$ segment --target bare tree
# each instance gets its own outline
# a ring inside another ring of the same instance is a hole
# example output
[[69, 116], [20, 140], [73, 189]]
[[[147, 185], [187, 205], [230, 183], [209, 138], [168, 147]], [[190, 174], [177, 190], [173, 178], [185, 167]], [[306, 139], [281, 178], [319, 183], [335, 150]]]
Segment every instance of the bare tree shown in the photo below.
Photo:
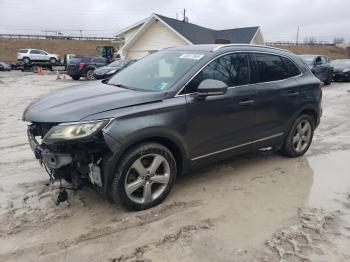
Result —
[[313, 45], [317, 43], [317, 41], [315, 37], [308, 37], [304, 38], [304, 43], [306, 44]]

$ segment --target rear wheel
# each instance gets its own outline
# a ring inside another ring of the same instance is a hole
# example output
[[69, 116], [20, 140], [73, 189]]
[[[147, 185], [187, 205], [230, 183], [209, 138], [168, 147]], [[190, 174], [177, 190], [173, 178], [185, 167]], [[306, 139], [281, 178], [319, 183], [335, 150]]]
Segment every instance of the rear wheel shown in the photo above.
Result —
[[176, 177], [177, 169], [175, 160], [171, 152], [165, 147], [156, 143], [145, 143], [134, 147], [123, 156], [118, 166], [114, 175], [112, 185], [110, 190], [110, 194], [114, 201], [119, 202], [126, 208], [132, 210], [141, 210], [150, 208], [159, 204], [167, 197], [174, 183]]
[[330, 77], [323, 83], [326, 85], [330, 85], [332, 81], [332, 76], [328, 76]]
[[57, 60], [56, 58], [52, 57], [51, 57], [49, 61], [50, 61], [51, 64], [56, 64]]
[[23, 59], [23, 63], [26, 64], [27, 64], [31, 61], [30, 60], [28, 57], [24, 57]]
[[281, 151], [283, 154], [289, 157], [298, 157], [304, 154], [308, 149], [311, 144], [315, 127], [315, 122], [313, 118], [309, 115], [303, 114], [296, 119], [291, 128], [286, 139]]
[[95, 78], [94, 74], [94, 70], [92, 69], [90, 69], [86, 74], [86, 78], [89, 80], [94, 80]]

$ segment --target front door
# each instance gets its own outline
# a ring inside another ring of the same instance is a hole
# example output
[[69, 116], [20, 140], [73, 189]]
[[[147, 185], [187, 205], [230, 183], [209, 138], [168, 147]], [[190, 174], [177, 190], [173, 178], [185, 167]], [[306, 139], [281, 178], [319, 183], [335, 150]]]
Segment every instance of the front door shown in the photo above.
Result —
[[[188, 141], [191, 160], [196, 160], [223, 153], [233, 151], [244, 150], [249, 151], [253, 136], [253, 132], [255, 121], [255, 113], [254, 104], [256, 89], [251, 83], [252, 75], [250, 54], [245, 53], [230, 53], [222, 56], [211, 62], [194, 77], [185, 87], [187, 103], [187, 124], [190, 142]], [[213, 79], [225, 82], [229, 87], [225, 95], [209, 96], [202, 100], [196, 98], [196, 90], [200, 82], [206, 79]]]

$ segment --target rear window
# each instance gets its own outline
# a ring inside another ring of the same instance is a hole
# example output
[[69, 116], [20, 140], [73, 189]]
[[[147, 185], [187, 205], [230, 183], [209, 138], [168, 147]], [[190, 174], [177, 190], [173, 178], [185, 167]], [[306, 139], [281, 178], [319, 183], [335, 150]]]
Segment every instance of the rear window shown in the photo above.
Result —
[[287, 58], [276, 55], [268, 54], [259, 54], [258, 52], [255, 56], [259, 72], [259, 77], [258, 82], [269, 82], [274, 81], [281, 80], [295, 76], [299, 75], [301, 73], [299, 69], [295, 66], [295, 64]]
[[27, 53], [28, 51], [28, 49], [21, 49], [20, 48], [19, 53]]
[[106, 59], [105, 58], [97, 57], [93, 59], [95, 60], [94, 61], [97, 63], [106, 63]]
[[285, 57], [281, 57], [282, 60], [286, 69], [287, 73], [287, 77], [293, 77], [301, 74], [301, 72], [297, 66], [289, 59]]

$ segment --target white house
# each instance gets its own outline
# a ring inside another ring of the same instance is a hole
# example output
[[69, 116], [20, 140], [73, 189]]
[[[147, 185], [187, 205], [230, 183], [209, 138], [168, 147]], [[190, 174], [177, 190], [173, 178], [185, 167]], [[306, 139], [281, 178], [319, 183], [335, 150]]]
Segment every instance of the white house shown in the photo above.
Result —
[[131, 59], [139, 59], [146, 55], [167, 47], [183, 45], [203, 44], [226, 43], [263, 44], [265, 43], [259, 26], [253, 27], [238, 28], [223, 30], [215, 30], [203, 27], [187, 22], [167, 17], [157, 14], [152, 14], [150, 17], [126, 28], [117, 33], [117, 37], [124, 38], [124, 44], [119, 51], [120, 57]]

